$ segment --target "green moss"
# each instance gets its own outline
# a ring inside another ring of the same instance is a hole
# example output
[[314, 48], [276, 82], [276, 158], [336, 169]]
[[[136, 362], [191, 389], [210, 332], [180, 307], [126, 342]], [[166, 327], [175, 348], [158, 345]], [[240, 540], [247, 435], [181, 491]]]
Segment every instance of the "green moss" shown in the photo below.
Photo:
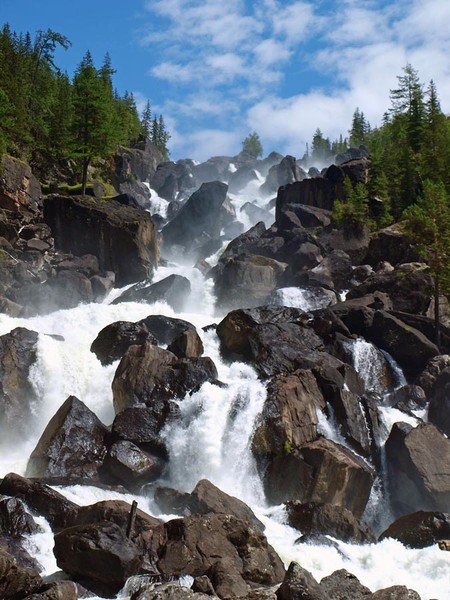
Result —
[[292, 453], [293, 449], [292, 443], [287, 440], [284, 442], [283, 449], [283, 453], [286, 455], [288, 455]]

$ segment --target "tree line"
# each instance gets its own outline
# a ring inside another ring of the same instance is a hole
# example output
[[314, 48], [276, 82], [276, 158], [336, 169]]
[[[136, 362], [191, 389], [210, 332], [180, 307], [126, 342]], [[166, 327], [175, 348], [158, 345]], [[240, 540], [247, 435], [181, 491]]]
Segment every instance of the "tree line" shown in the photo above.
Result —
[[113, 83], [114, 70], [108, 53], [100, 67], [96, 67], [88, 50], [76, 69], [72, 79], [55, 64], [55, 52], [58, 47], [67, 49], [71, 42], [63, 35], [52, 30], [38, 31], [33, 40], [29, 33], [17, 34], [6, 24], [0, 32], [0, 154], [6, 152], [30, 163], [37, 173], [45, 175], [53, 166], [73, 158], [80, 166], [84, 184], [89, 164], [94, 156], [104, 157], [114, 152], [118, 145], [129, 146], [142, 136], [150, 139], [167, 159], [169, 153], [167, 144], [170, 137], [162, 115], [153, 117], [149, 101], [143, 113], [139, 115], [134, 96], [129, 91], [120, 96]]

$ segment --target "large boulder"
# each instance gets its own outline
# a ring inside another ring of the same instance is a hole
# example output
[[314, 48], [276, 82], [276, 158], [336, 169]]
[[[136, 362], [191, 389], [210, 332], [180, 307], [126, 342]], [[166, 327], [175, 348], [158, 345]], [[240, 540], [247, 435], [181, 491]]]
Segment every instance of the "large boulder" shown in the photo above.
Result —
[[107, 365], [121, 358], [129, 347], [133, 345], [140, 345], [146, 342], [155, 343], [156, 345], [156, 340], [143, 324], [124, 321], [118, 321], [106, 326], [100, 331], [91, 345], [90, 349], [97, 357], [103, 365]]
[[269, 170], [265, 182], [261, 187], [261, 192], [267, 195], [277, 192], [280, 186], [284, 186], [303, 179], [306, 176], [297, 163], [295, 157], [288, 155], [281, 160], [279, 164], [273, 165]]
[[432, 424], [421, 424], [415, 428], [405, 423], [395, 423], [386, 444], [386, 455], [388, 471], [390, 493], [395, 514], [399, 516], [419, 510], [447, 512], [450, 505], [450, 440], [446, 437]]
[[402, 262], [408, 261], [412, 258], [411, 243], [402, 223], [397, 223], [388, 227], [375, 232], [371, 235], [366, 260], [369, 264], [375, 267], [382, 261], [387, 261], [394, 266]]
[[284, 569], [281, 561], [267, 541], [263, 533], [249, 526], [248, 522], [230, 515], [216, 514], [196, 515], [170, 521], [159, 529], [159, 539], [155, 539], [155, 545], [159, 558], [156, 566], [164, 576], [176, 577], [183, 574], [197, 576], [204, 575], [220, 559], [229, 559], [228, 570], [230, 574], [237, 573], [248, 583], [270, 585], [277, 583], [283, 578]]
[[163, 470], [163, 461], [157, 457], [153, 456], [141, 449], [132, 442], [127, 440], [121, 440], [112, 444], [108, 451], [104, 461], [104, 468], [109, 475], [115, 480], [132, 490], [136, 489], [139, 490], [143, 484], [156, 480], [161, 474]]
[[148, 286], [143, 286], [138, 284], [128, 289], [111, 303], [116, 304], [123, 302], [144, 302], [150, 304], [159, 301], [165, 301], [176, 311], [181, 312], [184, 306], [185, 302], [191, 291], [191, 286], [189, 280], [185, 277], [177, 274], [173, 274]]
[[405, 586], [391, 586], [391, 587], [380, 590], [375, 591], [372, 596], [372, 600], [422, 600], [419, 594], [413, 590], [409, 589]]
[[448, 437], [450, 437], [450, 368], [445, 368], [439, 375], [436, 380], [434, 387], [434, 392], [429, 405], [428, 418], [429, 422], [434, 424], [438, 429]]
[[251, 182], [257, 180], [258, 177], [256, 171], [248, 165], [243, 165], [240, 167], [230, 175], [228, 182], [229, 188], [229, 192], [233, 194], [237, 194]]
[[131, 346], [125, 354], [119, 364], [112, 384], [114, 408], [117, 413], [129, 407], [143, 405], [150, 406], [154, 403], [164, 402], [167, 406], [167, 401], [177, 398], [183, 398], [185, 394], [198, 388], [207, 381], [214, 382], [217, 378], [217, 371], [213, 362], [209, 357], [178, 359], [173, 353], [148, 343], [138, 346]]
[[398, 540], [403, 544], [412, 548], [422, 548], [436, 544], [441, 540], [450, 539], [450, 513], [418, 511], [401, 517], [391, 524], [380, 536], [380, 540], [387, 538], [393, 538]]
[[0, 535], [7, 536], [18, 537], [35, 533], [40, 530], [33, 518], [25, 509], [22, 502], [17, 498], [6, 498], [0, 501]]
[[58, 519], [66, 512], [78, 506], [58, 492], [46, 485], [42, 483], [25, 478], [13, 473], [8, 473], [3, 479], [0, 484], [0, 494], [15, 497], [23, 501], [33, 513], [44, 516], [49, 522], [53, 528]]
[[0, 162], [0, 209], [5, 209], [12, 212], [21, 211], [32, 213], [36, 213], [39, 209], [40, 203], [41, 190], [39, 182], [33, 174], [29, 165], [17, 159], [7, 155], [2, 155]]
[[277, 457], [270, 463], [264, 475], [265, 490], [269, 501], [276, 504], [288, 501], [312, 502], [338, 505], [351, 511], [357, 518], [361, 517], [368, 500], [374, 478], [374, 472], [365, 461], [344, 447], [330, 440], [322, 438], [304, 445], [298, 450], [288, 451]]
[[325, 577], [321, 580], [320, 585], [321, 589], [325, 592], [327, 598], [335, 600], [372, 600], [372, 593], [370, 589], [360, 583], [356, 576], [350, 573], [344, 569], [340, 569]]
[[285, 577], [276, 594], [277, 600], [328, 600], [329, 596], [321, 588], [319, 584], [310, 573], [295, 562], [291, 562]]
[[364, 523], [360, 521], [347, 509], [337, 505], [311, 502], [307, 503], [288, 502], [286, 506], [286, 510], [288, 518], [288, 524], [302, 532], [305, 535], [318, 535], [316, 534], [329, 535], [343, 541], [357, 544], [366, 543], [372, 543], [376, 541], [373, 531]]
[[96, 479], [106, 452], [106, 446], [105, 439], [109, 431], [91, 410], [74, 396], [70, 396], [57, 411], [48, 424], [30, 457], [26, 473], [28, 477], [49, 477], [86, 478]]
[[15, 328], [11, 332], [0, 337], [0, 412], [1, 432], [3, 441], [8, 441], [10, 436], [17, 436], [19, 431], [25, 431], [29, 425], [31, 414], [31, 403], [35, 399], [35, 393], [29, 380], [30, 369], [37, 358], [37, 351], [38, 333], [22, 328]]
[[158, 263], [159, 254], [155, 227], [148, 213], [142, 210], [122, 205], [114, 201], [105, 202], [86, 197], [69, 197], [51, 196], [44, 200], [44, 220], [51, 228], [57, 249], [78, 255], [91, 254], [97, 256], [101, 270], [114, 271], [116, 275], [115, 283], [118, 287], [138, 281], [146, 280]]
[[228, 185], [217, 181], [202, 184], [202, 185], [188, 200], [173, 219], [163, 228], [162, 233], [165, 248], [169, 248], [175, 244], [187, 250], [189, 250], [212, 238], [218, 237], [224, 224], [223, 216], [223, 208], [227, 195]]
[[195, 326], [185, 320], [172, 317], [168, 317], [163, 315], [150, 315], [137, 323], [140, 325], [144, 325], [148, 330], [156, 339], [159, 345], [160, 344], [170, 345], [178, 336], [186, 331], [195, 331]]
[[0, 549], [0, 597], [4, 600], [19, 600], [26, 597], [39, 589], [42, 585], [43, 581], [37, 570], [32, 569], [28, 569], [18, 566], [16, 560], [10, 555]]
[[114, 522], [103, 522], [96, 524], [74, 526], [63, 530], [55, 535], [54, 553], [59, 567], [80, 583], [94, 592], [107, 597], [116, 594], [122, 588], [129, 577], [139, 572], [142, 562], [142, 557], [137, 545], [127, 538], [124, 530]]

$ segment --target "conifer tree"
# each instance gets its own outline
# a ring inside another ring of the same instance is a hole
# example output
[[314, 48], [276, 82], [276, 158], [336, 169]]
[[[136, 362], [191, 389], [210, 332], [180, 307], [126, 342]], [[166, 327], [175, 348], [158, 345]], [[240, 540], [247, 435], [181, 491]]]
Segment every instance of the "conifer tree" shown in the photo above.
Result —
[[151, 105], [148, 99], [146, 105], [142, 113], [141, 124], [142, 129], [142, 133], [146, 139], [150, 138], [151, 134], [152, 126], [152, 116]]
[[259, 135], [255, 132], [252, 132], [243, 140], [242, 145], [242, 152], [246, 153], [255, 159], [263, 155], [263, 149]]

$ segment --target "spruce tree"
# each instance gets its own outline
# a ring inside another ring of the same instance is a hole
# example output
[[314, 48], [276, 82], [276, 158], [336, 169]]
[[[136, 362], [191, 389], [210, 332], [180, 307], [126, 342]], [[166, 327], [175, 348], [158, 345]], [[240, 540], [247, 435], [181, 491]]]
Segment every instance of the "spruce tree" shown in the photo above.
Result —
[[243, 140], [242, 145], [242, 152], [247, 154], [256, 159], [263, 155], [263, 149], [259, 135], [255, 132], [252, 132]]

